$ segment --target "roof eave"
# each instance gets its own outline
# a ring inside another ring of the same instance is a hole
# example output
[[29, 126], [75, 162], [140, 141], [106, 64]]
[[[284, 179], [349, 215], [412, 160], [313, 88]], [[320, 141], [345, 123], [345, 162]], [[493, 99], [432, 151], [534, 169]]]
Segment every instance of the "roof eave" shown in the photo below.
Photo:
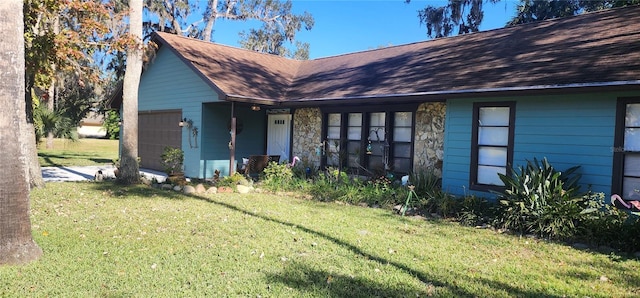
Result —
[[582, 83], [559, 85], [525, 86], [509, 87], [456, 90], [434, 91], [409, 93], [387, 94], [359, 96], [331, 97], [307, 99], [303, 98], [283, 101], [281, 105], [294, 106], [316, 106], [330, 104], [335, 104], [336, 102], [354, 104], [371, 103], [373, 99], [377, 103], [407, 103], [419, 101], [432, 101], [434, 102], [457, 98], [466, 98], [480, 96], [502, 96], [521, 95], [525, 92], [534, 94], [549, 93], [578, 92], [589, 92], [596, 89], [601, 90], [613, 91], [636, 90], [640, 87], [640, 80], [632, 80], [630, 81], [598, 82], [594, 83]]
[[230, 94], [224, 99], [227, 101], [234, 102], [247, 103], [260, 105], [271, 106], [276, 106], [281, 104], [282, 102], [281, 100], [273, 99], [261, 98], [251, 97], [240, 95]]

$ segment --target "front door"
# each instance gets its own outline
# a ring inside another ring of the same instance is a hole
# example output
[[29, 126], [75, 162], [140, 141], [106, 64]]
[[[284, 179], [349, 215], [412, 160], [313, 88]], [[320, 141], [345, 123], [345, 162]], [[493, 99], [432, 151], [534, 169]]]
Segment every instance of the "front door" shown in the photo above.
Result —
[[272, 114], [268, 115], [267, 138], [267, 155], [280, 155], [280, 161], [287, 160], [289, 159], [290, 150], [291, 128], [291, 114]]

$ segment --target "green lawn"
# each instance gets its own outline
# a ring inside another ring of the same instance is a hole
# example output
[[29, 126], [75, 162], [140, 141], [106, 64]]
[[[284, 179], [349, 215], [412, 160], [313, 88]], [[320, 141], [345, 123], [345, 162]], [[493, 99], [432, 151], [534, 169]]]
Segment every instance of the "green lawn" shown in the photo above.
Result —
[[80, 139], [75, 142], [63, 139], [54, 139], [54, 149], [46, 149], [45, 140], [38, 144], [38, 154], [41, 167], [59, 166], [79, 166], [102, 165], [112, 163], [118, 156], [118, 140], [96, 139]]
[[536, 297], [640, 297], [640, 261], [613, 255], [577, 250], [564, 245], [500, 234], [490, 230], [465, 227], [450, 222], [398, 216], [387, 210], [313, 201], [266, 194], [219, 194], [206, 197], [188, 196], [141, 186], [124, 188], [108, 183], [49, 183], [45, 189], [33, 190], [31, 197], [33, 234], [45, 255], [38, 261], [21, 267], [0, 267], [0, 297], [55, 297], [60, 296], [83, 297], [162, 297], [185, 296], [300, 297]]

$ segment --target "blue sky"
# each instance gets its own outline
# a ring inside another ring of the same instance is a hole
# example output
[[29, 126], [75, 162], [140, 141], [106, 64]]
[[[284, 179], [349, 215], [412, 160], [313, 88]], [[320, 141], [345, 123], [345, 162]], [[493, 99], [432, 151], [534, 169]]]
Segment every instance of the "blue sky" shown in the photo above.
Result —
[[[413, 0], [408, 5], [401, 0], [292, 0], [294, 12], [300, 13], [306, 10], [314, 16], [315, 22], [314, 28], [309, 31], [302, 30], [297, 36], [297, 40], [310, 43], [310, 58], [316, 58], [330, 56], [376, 48], [381, 46], [398, 45], [427, 40], [426, 27], [420, 25], [417, 15], [417, 11], [429, 4], [437, 6], [447, 2], [432, 0]], [[516, 0], [504, 0], [495, 4], [484, 3], [485, 14], [481, 30], [487, 30], [501, 28], [515, 13]], [[254, 22], [218, 21], [214, 29], [214, 42], [238, 47], [239, 32], [260, 25]]]

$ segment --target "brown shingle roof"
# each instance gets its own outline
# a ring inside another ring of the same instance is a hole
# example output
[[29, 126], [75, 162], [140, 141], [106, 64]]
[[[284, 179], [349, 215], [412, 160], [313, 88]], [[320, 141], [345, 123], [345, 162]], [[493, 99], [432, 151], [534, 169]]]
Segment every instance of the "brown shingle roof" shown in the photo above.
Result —
[[519, 90], [604, 85], [640, 85], [640, 6], [624, 8], [608, 10], [571, 17], [392, 47], [306, 61], [299, 61], [162, 33], [158, 34], [162, 43], [173, 49], [230, 99], [237, 98], [295, 102], [325, 99], [359, 98], [438, 94], [442, 95], [503, 90]]
[[167, 45], [186, 63], [227, 96], [255, 99], [273, 100], [277, 101], [284, 98], [286, 91], [293, 81], [293, 77], [301, 61], [293, 60], [278, 56], [246, 50], [166, 33], [155, 33], [162, 45]]

